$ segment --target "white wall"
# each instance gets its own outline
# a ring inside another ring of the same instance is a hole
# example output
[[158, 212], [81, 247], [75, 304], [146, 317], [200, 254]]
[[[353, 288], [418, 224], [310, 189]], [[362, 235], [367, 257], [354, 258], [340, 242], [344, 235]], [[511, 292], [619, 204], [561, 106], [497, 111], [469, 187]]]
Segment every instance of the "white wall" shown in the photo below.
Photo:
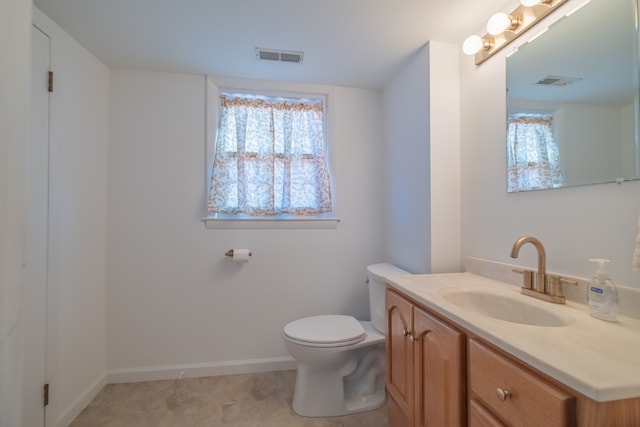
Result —
[[385, 225], [387, 258], [402, 267], [414, 273], [435, 273], [461, 271], [460, 180], [458, 50], [456, 46], [435, 41], [431, 41], [417, 52], [393, 78], [384, 90], [386, 194], [386, 221]]
[[429, 68], [430, 102], [430, 169], [431, 191], [430, 209], [431, 221], [431, 273], [459, 272], [462, 268], [461, 244], [460, 181], [460, 96], [459, 69], [459, 46], [452, 44], [432, 41], [428, 44], [430, 57]]
[[[365, 265], [382, 261], [382, 211], [381, 98], [378, 92], [348, 88], [252, 82], [214, 78], [218, 86], [253, 87], [264, 89], [328, 93], [330, 159], [334, 177], [337, 214], [342, 219], [336, 230], [206, 230], [201, 218], [205, 215], [205, 76], [124, 70], [111, 70], [108, 214], [108, 359], [111, 381], [178, 376], [183, 369], [185, 376], [275, 368], [293, 367], [282, 342], [282, 326], [299, 317], [323, 313], [347, 313], [363, 319], [368, 317]], [[249, 247], [254, 255], [248, 264], [236, 264], [223, 255], [229, 248]]]
[[427, 44], [417, 52], [384, 88], [384, 125], [385, 145], [384, 150], [386, 186], [385, 212], [386, 256], [395, 264], [413, 273], [431, 273], [431, 237], [430, 232], [431, 216], [430, 205], [431, 189], [430, 166], [430, 97], [429, 74], [429, 48]]
[[106, 220], [109, 71], [105, 66], [64, 32], [36, 8], [33, 22], [52, 38], [52, 68], [54, 72], [54, 91], [51, 98], [50, 165], [50, 198], [49, 331], [47, 379], [51, 384], [51, 398], [48, 419], [59, 425], [67, 425], [102, 386], [106, 378]]
[[22, 267], [24, 256], [25, 161], [28, 127], [31, 9], [31, 2], [24, 0], [8, 0], [0, 3], [0, 185], [0, 426], [17, 427], [21, 426], [22, 385], [22, 344], [24, 335], [23, 318], [29, 313], [23, 313], [22, 287], [24, 278]]
[[634, 126], [635, 108], [632, 104], [622, 108], [621, 117], [622, 115], [622, 132], [621, 137], [623, 142], [621, 152], [623, 167], [623, 176], [640, 176], [640, 160], [636, 157], [637, 147], [640, 147], [640, 141], [638, 141], [638, 131]]
[[523, 265], [536, 268], [534, 247], [520, 251], [520, 258], [514, 262], [509, 256], [513, 242], [523, 234], [538, 237], [546, 247], [548, 270], [589, 278], [595, 268], [587, 260], [594, 257], [604, 257], [612, 259], [610, 270], [615, 281], [631, 285], [640, 285], [640, 275], [632, 270], [631, 263], [638, 221], [640, 181], [626, 182], [622, 185], [606, 184], [551, 190], [506, 194], [505, 70], [504, 55], [500, 53], [479, 66], [474, 66], [472, 58], [461, 54], [461, 88], [462, 100], [461, 129], [463, 254]]

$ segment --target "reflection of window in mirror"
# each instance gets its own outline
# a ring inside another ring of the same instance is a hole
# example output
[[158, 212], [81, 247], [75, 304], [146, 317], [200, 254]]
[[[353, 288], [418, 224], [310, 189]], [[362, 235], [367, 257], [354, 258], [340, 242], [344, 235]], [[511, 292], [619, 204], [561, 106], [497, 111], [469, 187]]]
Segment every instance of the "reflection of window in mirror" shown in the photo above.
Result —
[[559, 158], [559, 149], [553, 130], [553, 116], [549, 114], [531, 113], [516, 113], [508, 116], [507, 145], [508, 192], [514, 192], [561, 187], [564, 181]]

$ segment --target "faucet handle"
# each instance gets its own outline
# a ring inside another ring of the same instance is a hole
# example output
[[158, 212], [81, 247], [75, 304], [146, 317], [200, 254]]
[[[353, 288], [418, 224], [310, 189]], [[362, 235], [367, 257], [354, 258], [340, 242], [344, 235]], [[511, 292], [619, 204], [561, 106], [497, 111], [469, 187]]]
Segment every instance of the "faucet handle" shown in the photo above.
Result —
[[530, 270], [520, 269], [513, 269], [512, 271], [516, 273], [524, 275], [523, 276], [523, 283], [522, 288], [527, 289], [533, 289], [534, 287], [534, 272]]
[[564, 297], [562, 287], [563, 285], [578, 286], [578, 282], [574, 280], [570, 279], [557, 275], [550, 275], [549, 278], [550, 291], [550, 295], [560, 297]]

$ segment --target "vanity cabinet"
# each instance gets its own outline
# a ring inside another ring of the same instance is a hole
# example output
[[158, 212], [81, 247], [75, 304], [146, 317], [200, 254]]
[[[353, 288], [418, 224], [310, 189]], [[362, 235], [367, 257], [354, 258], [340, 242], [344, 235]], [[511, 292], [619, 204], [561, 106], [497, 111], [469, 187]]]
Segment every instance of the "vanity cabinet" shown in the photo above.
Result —
[[614, 401], [597, 402], [549, 377], [482, 339], [466, 329], [434, 313], [422, 305], [392, 288], [386, 290], [387, 340], [387, 380], [389, 424], [393, 427], [447, 427], [452, 426], [491, 427], [640, 427], [640, 397]]
[[465, 348], [465, 336], [462, 332], [393, 290], [388, 289], [386, 295], [387, 331], [387, 388], [389, 395], [389, 414], [390, 422], [393, 427], [421, 427], [426, 426], [457, 427], [466, 425]]

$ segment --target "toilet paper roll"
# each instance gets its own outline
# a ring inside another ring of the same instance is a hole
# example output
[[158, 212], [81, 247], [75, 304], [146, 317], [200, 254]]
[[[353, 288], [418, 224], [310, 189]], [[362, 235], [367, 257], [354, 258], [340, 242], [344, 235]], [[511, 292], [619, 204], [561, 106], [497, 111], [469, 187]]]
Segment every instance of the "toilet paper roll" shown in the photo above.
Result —
[[233, 252], [233, 261], [240, 262], [248, 262], [250, 258], [251, 254], [249, 249], [234, 249]]

